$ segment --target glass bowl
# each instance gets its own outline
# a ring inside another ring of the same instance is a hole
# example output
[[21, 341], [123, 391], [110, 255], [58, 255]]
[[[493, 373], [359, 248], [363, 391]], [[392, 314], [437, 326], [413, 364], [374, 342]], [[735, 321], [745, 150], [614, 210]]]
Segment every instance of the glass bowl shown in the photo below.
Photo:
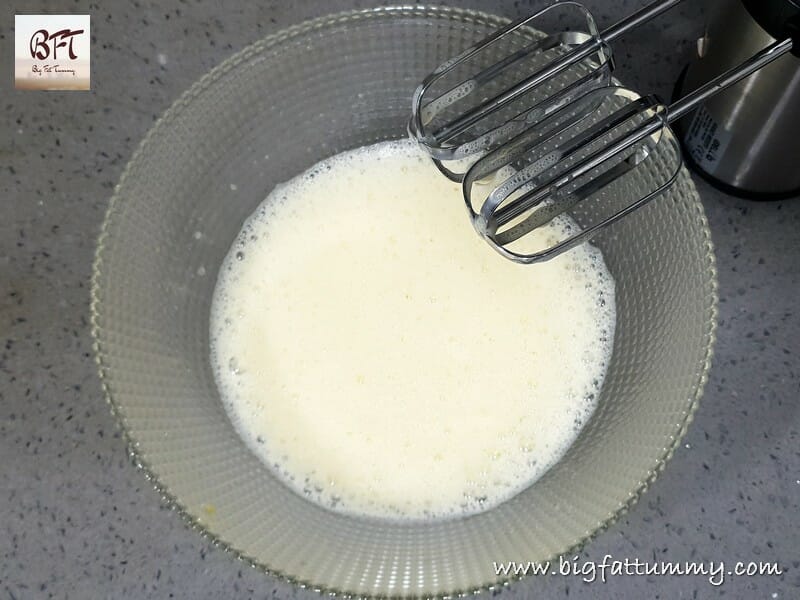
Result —
[[209, 312], [217, 271], [244, 220], [275, 186], [333, 153], [386, 139], [404, 137], [414, 86], [433, 68], [505, 22], [500, 18], [465, 10], [425, 7], [396, 7], [346, 13], [314, 20], [268, 37], [221, 64], [187, 91], [154, 126], [130, 161], [112, 199], [98, 244], [92, 291], [93, 328], [99, 370], [108, 399], [125, 432], [135, 460], [160, 491], [191, 524], [243, 558], [273, 574], [314, 589], [361, 596], [439, 596], [466, 593], [507, 583], [509, 576], [495, 575], [494, 561], [542, 561], [574, 549], [628, 508], [661, 470], [687, 427], [706, 381], [715, 330], [716, 275], [708, 227], [697, 193], [685, 170], [669, 193], [595, 239], [616, 281], [618, 320], [613, 354], [597, 410], [567, 454], [538, 481], [512, 499], [482, 514], [436, 522], [399, 522], [334, 513], [297, 495], [266, 469], [236, 434], [221, 404], [209, 363]]

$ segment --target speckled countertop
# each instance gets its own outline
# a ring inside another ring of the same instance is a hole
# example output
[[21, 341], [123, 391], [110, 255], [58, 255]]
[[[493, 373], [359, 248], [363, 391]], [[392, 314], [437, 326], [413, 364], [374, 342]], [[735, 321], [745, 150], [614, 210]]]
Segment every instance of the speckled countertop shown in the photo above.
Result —
[[[210, 544], [168, 509], [131, 462], [101, 392], [92, 357], [89, 324], [89, 281], [95, 239], [113, 187], [131, 153], [158, 115], [200, 75], [238, 50], [281, 27], [332, 11], [378, 4], [346, 0], [295, 2], [212, 2], [207, 0], [125, 1], [10, 0], [0, 15], [0, 47], [6, 50], [0, 65], [0, 470], [0, 598], [229, 598], [316, 597], [256, 572]], [[604, 555], [666, 561], [778, 561], [784, 575], [730, 578], [715, 588], [703, 577], [612, 577], [605, 583], [584, 584], [579, 577], [551, 577], [519, 582], [500, 594], [508, 598], [786, 598], [800, 598], [800, 342], [800, 201], [756, 204], [728, 197], [697, 181], [716, 243], [719, 271], [720, 315], [716, 356], [703, 402], [689, 433], [667, 469], [633, 511], [587, 546], [583, 559], [600, 561]], [[12, 88], [13, 13], [92, 14], [92, 92], [16, 92]], [[617, 44], [618, 75], [633, 86], [667, 95], [703, 24], [704, 2], [693, 0]], [[515, 17], [531, 10], [543, 2], [475, 1], [457, 3]], [[587, 2], [603, 24], [642, 4], [638, 1]]]

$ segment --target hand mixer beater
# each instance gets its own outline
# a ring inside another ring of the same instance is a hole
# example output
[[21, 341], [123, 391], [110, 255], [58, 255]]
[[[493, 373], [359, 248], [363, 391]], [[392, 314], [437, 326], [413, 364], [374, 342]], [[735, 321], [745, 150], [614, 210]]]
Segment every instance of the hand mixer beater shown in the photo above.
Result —
[[[500, 254], [515, 262], [529, 264], [552, 258], [582, 242], [651, 201], [674, 183], [682, 164], [680, 146], [669, 125], [710, 97], [792, 50], [793, 38], [776, 42], [669, 106], [653, 95], [643, 96], [613, 84], [611, 41], [678, 4], [681, 0], [657, 0], [600, 33], [590, 12], [576, 2], [559, 2], [501, 29], [434, 70], [415, 91], [408, 131], [421, 144], [444, 175], [462, 184], [463, 197], [475, 230]], [[526, 245], [524, 237], [564, 213], [572, 215], [579, 227], [568, 227], [561, 239], [550, 236], [544, 247]], [[554, 19], [563, 29], [559, 34], [545, 34]], [[579, 25], [563, 25], [570, 18]]]

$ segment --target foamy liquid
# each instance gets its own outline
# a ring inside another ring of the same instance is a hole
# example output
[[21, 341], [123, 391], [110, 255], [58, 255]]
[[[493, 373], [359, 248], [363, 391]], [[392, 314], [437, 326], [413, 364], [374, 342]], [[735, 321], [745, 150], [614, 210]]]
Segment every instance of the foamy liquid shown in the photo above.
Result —
[[[586, 243], [547, 264], [520, 266], [497, 255], [474, 231], [465, 213], [459, 186], [445, 179], [415, 145], [405, 141], [383, 143], [338, 155], [274, 190], [246, 223], [220, 271], [211, 314], [212, 366], [227, 412], [240, 435], [265, 464], [300, 493], [334, 510], [393, 518], [437, 518], [486, 510], [526, 488], [563, 455], [594, 409], [612, 349], [615, 320], [614, 284], [599, 251]], [[564, 217], [547, 230], [536, 231], [533, 245], [574, 225]]]

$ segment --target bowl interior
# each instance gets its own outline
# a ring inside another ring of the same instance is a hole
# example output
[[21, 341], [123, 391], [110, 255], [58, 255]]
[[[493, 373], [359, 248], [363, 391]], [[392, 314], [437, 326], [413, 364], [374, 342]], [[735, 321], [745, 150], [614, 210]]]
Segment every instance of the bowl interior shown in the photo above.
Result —
[[209, 309], [218, 269], [242, 223], [273, 187], [333, 153], [405, 134], [412, 90], [431, 69], [496, 28], [503, 21], [483, 14], [443, 8], [391, 8], [326, 17], [282, 32], [250, 47], [208, 74], [180, 99], [150, 133], [130, 163], [112, 201], [98, 249], [93, 290], [94, 327], [98, 362], [107, 394], [126, 431], [137, 459], [181, 513], [240, 555], [277, 574], [317, 588], [363, 595], [440, 595], [492, 586], [507, 578], [494, 574], [493, 561], [548, 559], [579, 544], [633, 501], [661, 468], [685, 429], [704, 384], [713, 338], [716, 296], [714, 264], [706, 221], [694, 187], [684, 171], [669, 193], [596, 239], [617, 282], [618, 318], [614, 352], [597, 410], [566, 456], [534, 485], [501, 506], [480, 515], [432, 523], [398, 523], [336, 514], [300, 498], [266, 470], [235, 433], [219, 400], [209, 362]]

